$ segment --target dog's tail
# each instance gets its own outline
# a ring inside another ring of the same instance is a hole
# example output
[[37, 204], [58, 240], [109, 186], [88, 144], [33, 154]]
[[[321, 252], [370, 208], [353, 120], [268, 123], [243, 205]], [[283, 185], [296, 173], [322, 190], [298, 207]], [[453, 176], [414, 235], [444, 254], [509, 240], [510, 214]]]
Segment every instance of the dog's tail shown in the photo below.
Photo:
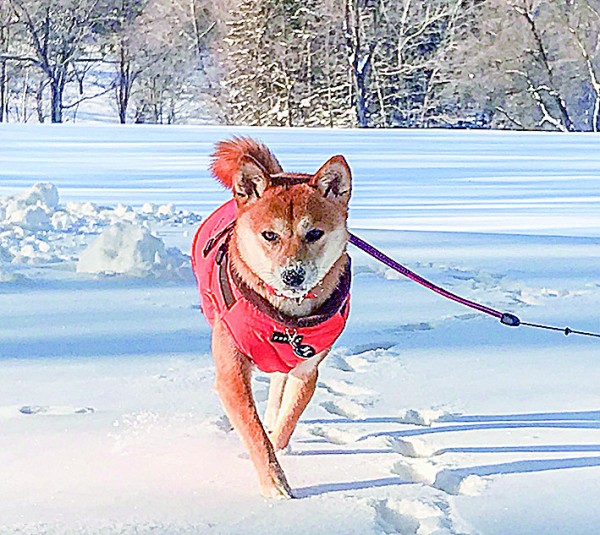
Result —
[[240, 167], [241, 159], [245, 156], [250, 156], [260, 164], [268, 174], [277, 174], [283, 171], [281, 166], [276, 158], [265, 145], [250, 138], [246, 137], [234, 137], [230, 140], [222, 141], [216, 144], [215, 152], [212, 156], [213, 160], [210, 166], [210, 170], [214, 177], [226, 187], [232, 190], [234, 178]]

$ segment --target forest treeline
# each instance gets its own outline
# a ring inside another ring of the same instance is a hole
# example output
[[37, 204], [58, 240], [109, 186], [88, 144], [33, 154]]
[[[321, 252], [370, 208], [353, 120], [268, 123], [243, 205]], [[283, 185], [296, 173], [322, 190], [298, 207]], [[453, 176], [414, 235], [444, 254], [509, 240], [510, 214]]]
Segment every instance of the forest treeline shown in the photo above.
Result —
[[173, 124], [199, 122], [246, 125], [357, 127], [429, 127], [537, 129], [565, 131], [598, 131], [600, 127], [600, 0], [0, 0], [0, 122], [62, 122], [76, 118], [78, 110], [95, 102], [120, 122]]

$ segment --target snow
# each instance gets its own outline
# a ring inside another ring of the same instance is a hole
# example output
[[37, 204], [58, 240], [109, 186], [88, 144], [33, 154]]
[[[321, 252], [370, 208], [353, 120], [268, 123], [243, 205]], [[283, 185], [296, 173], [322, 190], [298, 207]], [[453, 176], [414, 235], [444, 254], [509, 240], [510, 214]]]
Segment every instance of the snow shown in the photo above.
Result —
[[[80, 273], [113, 274], [125, 274], [133, 276], [145, 277], [153, 274], [159, 276], [164, 273], [183, 271], [188, 266], [189, 260], [177, 248], [166, 249], [163, 240], [152, 235], [148, 229], [142, 226], [133, 224], [128, 221], [114, 223], [102, 232], [99, 237], [80, 253], [77, 263], [76, 271]], [[123, 218], [133, 213], [132, 209], [127, 210], [118, 208], [114, 211]]]
[[[311, 172], [333, 154], [344, 153], [354, 172], [351, 229], [418, 273], [457, 293], [532, 321], [599, 331], [600, 193], [598, 135], [527, 133], [402, 131], [347, 131], [200, 127], [0, 126], [0, 533], [155, 533], [468, 534], [596, 534], [600, 493], [600, 354], [598, 340], [524, 328], [513, 329], [436, 296], [352, 249], [354, 271], [351, 316], [346, 330], [322, 367], [317, 391], [281, 461], [299, 500], [272, 502], [261, 498], [247, 454], [229, 425], [212, 388], [214, 375], [210, 354], [210, 330], [199, 313], [196, 287], [185, 256], [200, 220], [228, 197], [206, 171], [212, 143], [234, 134], [252, 134], [271, 146], [286, 169]], [[264, 410], [268, 386], [266, 375], [256, 374], [254, 385], [259, 409]]]

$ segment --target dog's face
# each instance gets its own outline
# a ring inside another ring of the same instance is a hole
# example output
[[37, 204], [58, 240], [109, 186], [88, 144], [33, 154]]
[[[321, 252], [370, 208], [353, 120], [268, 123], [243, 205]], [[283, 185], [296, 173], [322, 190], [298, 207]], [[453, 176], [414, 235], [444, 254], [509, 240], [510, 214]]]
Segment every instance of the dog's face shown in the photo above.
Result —
[[351, 187], [351, 173], [343, 157], [337, 156], [331, 159], [314, 175], [293, 175], [305, 182], [285, 185], [285, 178], [269, 177], [257, 162], [250, 158], [245, 158], [234, 181], [234, 192], [238, 206], [236, 229], [237, 246], [243, 261], [261, 279], [279, 294], [292, 298], [302, 298], [322, 280], [345, 250], [348, 238], [346, 225]]

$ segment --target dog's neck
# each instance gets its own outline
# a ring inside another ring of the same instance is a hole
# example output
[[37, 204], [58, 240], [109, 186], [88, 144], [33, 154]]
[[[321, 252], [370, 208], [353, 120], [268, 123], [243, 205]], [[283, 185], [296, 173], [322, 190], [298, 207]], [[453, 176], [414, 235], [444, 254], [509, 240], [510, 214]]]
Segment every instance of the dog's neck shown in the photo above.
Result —
[[300, 299], [283, 296], [273, 292], [272, 288], [256, 275], [242, 259], [237, 247], [236, 238], [229, 241], [231, 268], [237, 273], [247, 286], [257, 293], [283, 314], [293, 317], [309, 316], [321, 306], [330, 297], [346, 270], [349, 261], [346, 252], [341, 255], [321, 281], [312, 289], [306, 297]]

